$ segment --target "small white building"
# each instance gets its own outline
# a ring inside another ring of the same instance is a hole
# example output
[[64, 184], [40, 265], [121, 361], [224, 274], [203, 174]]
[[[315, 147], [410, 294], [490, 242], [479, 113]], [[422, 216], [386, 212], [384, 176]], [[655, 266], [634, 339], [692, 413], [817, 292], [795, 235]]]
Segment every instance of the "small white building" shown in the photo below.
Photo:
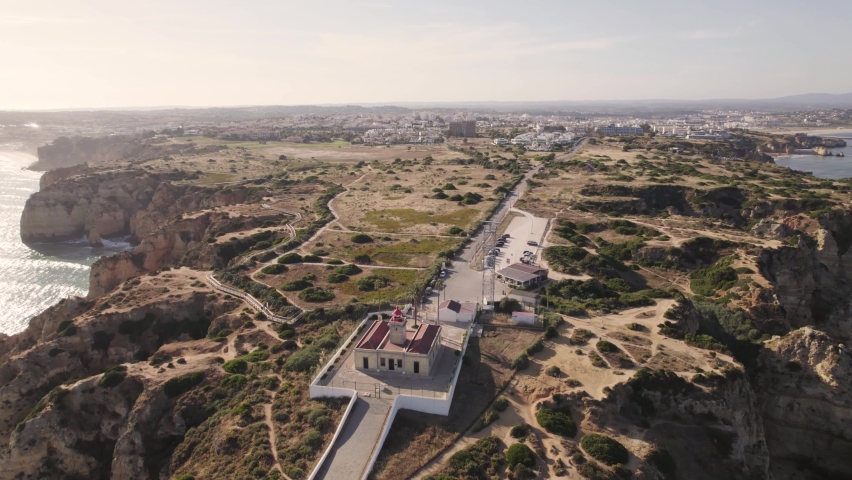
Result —
[[531, 326], [535, 325], [535, 314], [532, 312], [512, 312], [511, 322], [512, 324], [519, 325]]
[[460, 302], [453, 300], [447, 300], [440, 303], [438, 310], [438, 319], [441, 321], [464, 322], [471, 322], [475, 319], [478, 307], [477, 302]]

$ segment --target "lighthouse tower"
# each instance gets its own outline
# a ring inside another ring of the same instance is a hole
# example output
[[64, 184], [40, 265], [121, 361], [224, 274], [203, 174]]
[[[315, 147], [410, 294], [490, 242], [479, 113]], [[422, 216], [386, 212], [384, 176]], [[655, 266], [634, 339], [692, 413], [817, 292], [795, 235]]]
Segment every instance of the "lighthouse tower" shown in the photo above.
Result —
[[390, 335], [389, 339], [391, 343], [398, 345], [404, 345], [406, 340], [405, 333], [406, 322], [402, 311], [397, 307], [392, 313], [392, 317], [389, 322], [390, 331]]

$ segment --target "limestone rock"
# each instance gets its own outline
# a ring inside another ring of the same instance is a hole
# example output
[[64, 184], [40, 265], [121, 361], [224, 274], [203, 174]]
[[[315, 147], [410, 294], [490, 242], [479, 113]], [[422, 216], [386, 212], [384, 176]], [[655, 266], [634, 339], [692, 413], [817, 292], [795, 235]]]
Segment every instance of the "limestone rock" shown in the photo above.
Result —
[[785, 224], [766, 219], [759, 221], [751, 230], [750, 233], [759, 237], [771, 239], [776, 239], [780, 240], [789, 236], [793, 233]]
[[91, 247], [100, 248], [104, 247], [102, 243], [100, 233], [96, 227], [89, 230], [88, 237], [88, 241]]

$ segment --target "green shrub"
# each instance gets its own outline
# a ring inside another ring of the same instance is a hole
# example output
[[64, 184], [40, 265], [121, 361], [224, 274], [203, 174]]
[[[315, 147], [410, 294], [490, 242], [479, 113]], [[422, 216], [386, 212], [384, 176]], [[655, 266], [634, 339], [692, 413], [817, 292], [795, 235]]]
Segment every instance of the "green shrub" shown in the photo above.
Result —
[[341, 275], [353, 276], [362, 273], [362, 269], [356, 265], [352, 264], [348, 264], [335, 268], [334, 272]]
[[526, 424], [521, 424], [512, 427], [510, 431], [510, 435], [514, 438], [519, 439], [524, 437], [528, 435], [529, 430]]
[[511, 362], [511, 368], [518, 371], [523, 370], [529, 367], [529, 359], [528, 354], [522, 353]]
[[303, 348], [297, 351], [287, 359], [284, 365], [284, 369], [291, 372], [306, 372], [319, 363], [321, 356], [321, 349], [314, 345], [303, 347]]
[[302, 257], [302, 262], [307, 263], [320, 263], [322, 262], [322, 258], [318, 256], [314, 255], [310, 254], [312, 255], [306, 255]]
[[556, 410], [545, 407], [540, 409], [536, 415], [536, 419], [540, 426], [549, 432], [555, 434], [569, 438], [573, 438], [577, 432], [577, 428], [576, 424], [568, 412]]
[[342, 260], [336, 259], [329, 259], [326, 263], [326, 264], [331, 265], [342, 265], [344, 262]]
[[371, 243], [374, 241], [371, 236], [364, 234], [360, 233], [352, 236], [350, 240], [354, 243], [362, 244], [367, 243]]
[[522, 443], [517, 443], [509, 447], [506, 454], [506, 459], [509, 466], [513, 467], [516, 465], [523, 465], [528, 467], [532, 467], [536, 464], [535, 456], [531, 449], [526, 445]]
[[164, 393], [170, 398], [172, 398], [187, 392], [199, 384], [204, 380], [205, 376], [204, 372], [194, 372], [169, 379], [164, 385]]
[[629, 460], [629, 454], [626, 448], [619, 442], [609, 437], [599, 434], [591, 433], [583, 436], [580, 443], [584, 451], [597, 460], [611, 466], [617, 464], [627, 464]]
[[326, 277], [326, 281], [333, 284], [337, 283], [341, 283], [345, 282], [349, 280], [348, 276], [337, 273], [331, 273]]
[[555, 326], [551, 325], [548, 325], [545, 330], [544, 336], [549, 339], [550, 339], [554, 338], [558, 336], [558, 331]]
[[314, 303], [325, 302], [333, 300], [335, 297], [334, 293], [329, 290], [326, 290], [319, 287], [308, 287], [299, 293], [298, 296], [301, 300]]
[[246, 361], [254, 363], [265, 361], [269, 358], [269, 351], [265, 348], [258, 348], [244, 357]]
[[531, 356], [536, 353], [541, 352], [544, 348], [544, 344], [542, 340], [541, 339], [537, 339], [534, 343], [525, 350], [525, 353], [529, 356]]
[[365, 254], [361, 254], [353, 257], [353, 261], [360, 264], [368, 264], [372, 263], [371, 257], [369, 255]]
[[261, 272], [265, 274], [275, 275], [283, 273], [289, 270], [284, 264], [280, 263], [275, 264], [267, 265], [261, 269]]
[[690, 283], [690, 287], [695, 294], [709, 297], [715, 295], [718, 290], [728, 290], [734, 286], [739, 278], [736, 271], [730, 267], [730, 261], [723, 260], [711, 267], [698, 270], [692, 273]]
[[596, 347], [599, 351], [607, 353], [616, 353], [620, 351], [620, 350], [617, 346], [610, 342], [605, 340], [601, 340], [596, 343]]
[[99, 386], [106, 388], [111, 388], [116, 386], [123, 382], [126, 377], [127, 368], [123, 365], [118, 365], [106, 371], [98, 382]]
[[506, 410], [510, 404], [509, 400], [505, 397], [499, 397], [494, 403], [494, 404], [493, 408], [498, 411], [502, 412]]
[[302, 257], [298, 253], [292, 252], [284, 255], [278, 258], [277, 263], [282, 264], [291, 264], [298, 263], [302, 261]]
[[234, 374], [228, 376], [224, 378], [220, 381], [220, 386], [224, 388], [235, 389], [240, 390], [246, 385], [247, 381], [247, 376], [240, 374]]
[[278, 287], [284, 291], [299, 291], [314, 286], [311, 282], [304, 279], [295, 279], [283, 283]]
[[648, 329], [647, 328], [640, 324], [635, 322], [632, 322], [625, 326], [630, 330], [635, 331], [645, 331]]
[[229, 373], [236, 374], [242, 374], [246, 372], [248, 368], [248, 364], [246, 360], [239, 358], [225, 362], [222, 366], [223, 370]]

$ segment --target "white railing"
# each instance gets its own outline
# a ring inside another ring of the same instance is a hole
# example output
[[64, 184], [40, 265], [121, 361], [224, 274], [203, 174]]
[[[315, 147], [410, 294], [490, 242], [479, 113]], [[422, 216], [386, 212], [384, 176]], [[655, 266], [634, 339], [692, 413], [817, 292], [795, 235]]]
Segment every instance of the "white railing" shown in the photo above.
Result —
[[247, 293], [225, 285], [220, 282], [212, 275], [207, 275], [207, 280], [215, 289], [219, 290], [242, 299], [255, 309], [261, 312], [270, 320], [279, 323], [294, 324], [305, 312], [300, 310], [300, 313], [293, 317], [285, 317], [275, 314], [259, 301], [251, 295]]

